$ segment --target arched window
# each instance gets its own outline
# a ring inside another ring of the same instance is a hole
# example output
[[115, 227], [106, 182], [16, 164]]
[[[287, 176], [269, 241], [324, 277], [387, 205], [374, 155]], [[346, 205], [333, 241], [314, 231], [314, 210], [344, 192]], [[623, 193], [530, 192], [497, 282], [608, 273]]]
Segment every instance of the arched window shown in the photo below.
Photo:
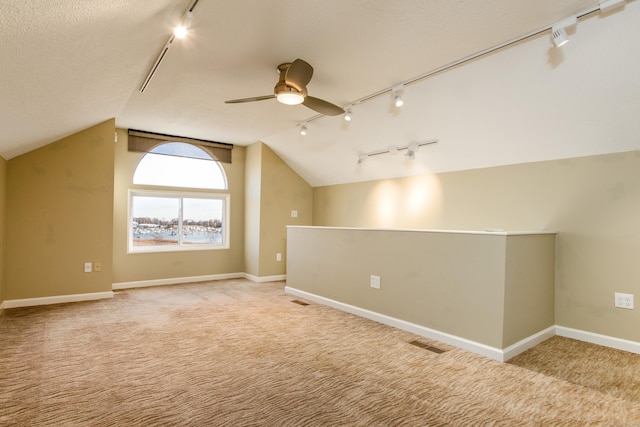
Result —
[[172, 142], [157, 146], [143, 156], [138, 165], [134, 174], [133, 183], [136, 184], [175, 187], [226, 190], [227, 186], [226, 176], [220, 163], [212, 159], [210, 155], [200, 148], [190, 144], [177, 142]]
[[170, 142], [155, 147], [141, 158], [134, 173], [133, 184], [140, 186], [152, 186], [157, 188], [151, 189], [131, 189], [129, 196], [129, 252], [148, 252], [186, 250], [224, 249], [229, 247], [229, 194], [220, 192], [229, 190], [223, 166], [202, 149], [187, 143]]

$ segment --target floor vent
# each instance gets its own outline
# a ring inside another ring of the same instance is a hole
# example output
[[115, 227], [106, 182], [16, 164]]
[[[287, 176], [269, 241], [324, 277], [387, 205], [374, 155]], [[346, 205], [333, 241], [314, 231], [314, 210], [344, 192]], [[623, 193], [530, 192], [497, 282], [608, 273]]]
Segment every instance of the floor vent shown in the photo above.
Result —
[[425, 349], [438, 354], [444, 353], [446, 351], [419, 341], [414, 340], [409, 342], [409, 344]]
[[292, 302], [293, 302], [300, 305], [305, 306], [309, 305], [310, 304], [303, 301], [297, 300], [292, 300]]

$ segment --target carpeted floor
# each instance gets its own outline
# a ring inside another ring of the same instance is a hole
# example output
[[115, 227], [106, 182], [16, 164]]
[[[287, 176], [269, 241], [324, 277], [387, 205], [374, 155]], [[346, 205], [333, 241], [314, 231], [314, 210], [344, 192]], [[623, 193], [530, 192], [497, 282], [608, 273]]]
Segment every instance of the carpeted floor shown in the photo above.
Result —
[[224, 281], [120, 291], [110, 300], [6, 310], [0, 317], [0, 426], [150, 426], [154, 425], [233, 426], [382, 426], [557, 425], [640, 426], [640, 356], [556, 337], [504, 364], [317, 304], [302, 305], [283, 292], [284, 283], [254, 283], [243, 280]]

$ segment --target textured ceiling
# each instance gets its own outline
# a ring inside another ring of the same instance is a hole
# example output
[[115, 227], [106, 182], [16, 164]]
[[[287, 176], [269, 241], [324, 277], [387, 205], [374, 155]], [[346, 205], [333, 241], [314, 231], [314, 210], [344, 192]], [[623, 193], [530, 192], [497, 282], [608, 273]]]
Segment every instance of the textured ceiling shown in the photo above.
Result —
[[[313, 185], [379, 178], [382, 174], [355, 176], [351, 166], [356, 154], [381, 148], [370, 128], [354, 124], [347, 135], [339, 118], [322, 117], [311, 123], [319, 139], [302, 146], [295, 126], [317, 114], [303, 106], [284, 106], [273, 100], [231, 105], [223, 103], [228, 99], [271, 94], [277, 80], [276, 65], [302, 57], [316, 69], [308, 88], [309, 94], [342, 106], [467, 56], [550, 25], [571, 15], [597, 6], [597, 0], [486, 0], [482, 1], [420, 0], [270, 0], [199, 0], [193, 12], [193, 30], [187, 39], [175, 41], [144, 93], [138, 90], [174, 26], [191, 4], [193, 0], [120, 0], [98, 1], [62, 0], [1, 0], [0, 5], [0, 125], [0, 154], [8, 159], [115, 116], [117, 126], [244, 145], [264, 140]], [[349, 158], [349, 170], [324, 172], [309, 159], [321, 152]], [[381, 107], [373, 102], [363, 108], [380, 127], [375, 134], [397, 133], [398, 120], [386, 127], [388, 104]], [[406, 141], [439, 136], [425, 131], [406, 134]], [[403, 128], [414, 129], [421, 116], [408, 114]], [[341, 151], [336, 149], [336, 131], [351, 142]], [[452, 170], [457, 167], [452, 163], [440, 169]]]

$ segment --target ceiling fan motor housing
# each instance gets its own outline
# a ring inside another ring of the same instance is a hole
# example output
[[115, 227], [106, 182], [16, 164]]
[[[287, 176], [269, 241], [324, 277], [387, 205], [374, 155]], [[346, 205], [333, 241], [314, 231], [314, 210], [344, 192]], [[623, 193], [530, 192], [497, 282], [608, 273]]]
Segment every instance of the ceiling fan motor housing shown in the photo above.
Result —
[[274, 94], [279, 102], [289, 105], [294, 105], [301, 104], [307, 96], [307, 90], [304, 86], [299, 89], [287, 84], [286, 80], [287, 72], [292, 63], [283, 63], [278, 66], [279, 76], [279, 80], [274, 89]]

